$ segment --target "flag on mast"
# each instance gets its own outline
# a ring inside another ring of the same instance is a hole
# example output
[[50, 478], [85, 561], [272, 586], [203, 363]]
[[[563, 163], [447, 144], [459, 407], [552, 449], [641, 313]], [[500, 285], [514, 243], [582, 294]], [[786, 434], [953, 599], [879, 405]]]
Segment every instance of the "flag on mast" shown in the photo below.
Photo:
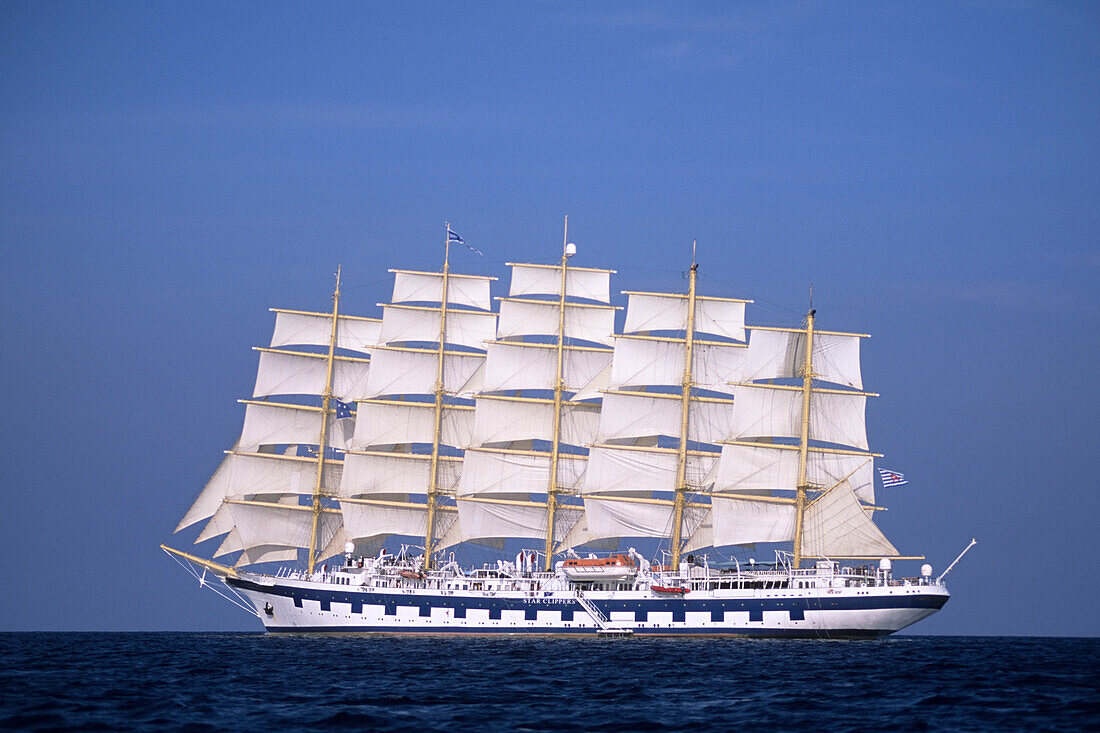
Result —
[[483, 256], [483, 253], [469, 244], [459, 235], [455, 232], [451, 230], [449, 224], [447, 226], [447, 241], [460, 243], [479, 256]]
[[879, 471], [882, 481], [884, 487], [890, 487], [903, 485], [908, 483], [903, 474], [893, 471], [885, 469], [879, 469]]

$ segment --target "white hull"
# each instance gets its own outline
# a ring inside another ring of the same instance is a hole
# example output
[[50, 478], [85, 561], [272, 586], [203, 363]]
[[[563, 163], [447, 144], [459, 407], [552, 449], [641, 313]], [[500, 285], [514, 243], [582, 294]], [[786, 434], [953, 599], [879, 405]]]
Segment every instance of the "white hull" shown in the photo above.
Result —
[[942, 585], [889, 585], [852, 588], [756, 589], [718, 589], [694, 591], [683, 597], [667, 597], [649, 590], [584, 591], [566, 590], [492, 591], [455, 591], [419, 588], [356, 588], [329, 582], [244, 575], [226, 582], [249, 600], [270, 632], [480, 633], [485, 634], [541, 633], [546, 634], [592, 634], [602, 631], [648, 635], [711, 635], [826, 638], [878, 637], [896, 632], [936, 612], [950, 596]]

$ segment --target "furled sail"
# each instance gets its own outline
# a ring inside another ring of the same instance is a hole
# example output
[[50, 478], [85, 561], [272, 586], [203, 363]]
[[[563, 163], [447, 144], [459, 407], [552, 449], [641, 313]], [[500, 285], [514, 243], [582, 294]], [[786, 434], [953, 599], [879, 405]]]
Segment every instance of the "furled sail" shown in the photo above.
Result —
[[584, 511], [578, 501], [568, 498], [579, 491], [588, 461], [587, 445], [596, 439], [601, 403], [600, 391], [606, 384], [611, 358], [615, 308], [610, 305], [610, 270], [569, 267], [564, 256], [560, 266], [513, 264], [509, 295], [502, 299], [496, 340], [488, 345], [484, 383], [477, 397], [472, 438], [458, 490], [459, 522], [445, 541], [454, 542], [476, 539], [518, 537], [547, 540], [548, 557]]
[[[335, 400], [352, 400], [365, 389], [370, 360], [369, 349], [377, 340], [381, 321], [338, 314], [338, 290], [333, 314], [275, 309], [276, 321], [270, 347], [261, 348], [253, 399], [244, 399], [245, 417], [241, 435], [176, 528], [176, 532], [205, 520], [195, 542], [223, 537], [214, 557], [238, 553], [237, 565], [297, 559], [298, 549], [324, 547], [340, 529], [340, 511], [321, 504], [320, 498], [336, 496], [343, 481], [344, 461], [341, 451], [349, 445], [354, 433], [355, 416], [349, 408], [343, 410]], [[316, 347], [325, 347], [328, 353], [317, 353]]]
[[474, 394], [480, 389], [484, 376], [486, 341], [494, 338], [497, 315], [491, 311], [490, 283], [493, 278], [450, 273], [446, 267], [443, 272], [413, 272], [396, 270], [392, 301], [384, 305], [378, 344], [372, 348], [372, 366], [358, 401], [355, 431], [350, 439], [339, 493], [346, 539], [363, 546], [392, 535], [426, 538], [428, 547], [449, 530], [457, 511], [451, 501], [461, 474], [463, 450], [470, 442], [474, 424]]

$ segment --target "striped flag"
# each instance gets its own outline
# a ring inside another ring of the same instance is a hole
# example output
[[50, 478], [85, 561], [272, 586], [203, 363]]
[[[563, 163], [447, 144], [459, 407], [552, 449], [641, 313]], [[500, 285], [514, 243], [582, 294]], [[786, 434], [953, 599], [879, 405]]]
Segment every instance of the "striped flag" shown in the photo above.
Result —
[[879, 469], [879, 471], [882, 481], [884, 487], [890, 487], [903, 485], [908, 483], [903, 474], [893, 471], [885, 469]]
[[455, 232], [451, 230], [448, 223], [447, 228], [447, 241], [460, 243], [476, 254], [483, 256], [482, 252], [465, 242], [463, 238]]

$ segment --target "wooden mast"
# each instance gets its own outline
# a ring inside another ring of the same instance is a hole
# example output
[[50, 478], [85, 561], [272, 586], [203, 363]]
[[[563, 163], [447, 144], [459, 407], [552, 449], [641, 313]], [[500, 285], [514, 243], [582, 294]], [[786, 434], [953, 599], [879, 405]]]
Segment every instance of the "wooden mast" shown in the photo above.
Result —
[[564, 336], [567, 278], [567, 260], [570, 255], [568, 251], [568, 215], [564, 224], [559, 301], [559, 312], [556, 354], [556, 374], [554, 386], [553, 429], [547, 502], [547, 525], [545, 545], [545, 571], [552, 570], [552, 559], [554, 547], [554, 534], [558, 487], [557, 482], [559, 456], [562, 395], [564, 385], [563, 372]]
[[446, 228], [445, 258], [443, 268], [440, 321], [436, 383], [434, 393], [434, 428], [427, 494], [427, 511], [425, 537], [424, 568], [430, 570], [432, 563], [432, 556], [434, 541], [434, 528], [438, 489], [439, 449], [441, 439], [444, 387], [444, 370], [446, 327], [449, 275], [449, 246], [451, 238], [451, 232], [448, 221]]
[[671, 568], [674, 573], [679, 569], [682, 544], [682, 526], [687, 487], [686, 480], [689, 409], [692, 384], [692, 359], [695, 313], [697, 264], [695, 260], [695, 242], [693, 241], [693, 259], [690, 271], [688, 313], [685, 336], [685, 357], [682, 386], [681, 405], [681, 419], [677, 460], [677, 472], [671, 538]]
[[321, 498], [327, 440], [329, 411], [332, 398], [332, 384], [335, 358], [335, 348], [338, 330], [338, 316], [340, 292], [340, 266], [338, 266], [336, 277], [336, 285], [333, 296], [332, 325], [327, 359], [326, 380], [322, 396], [321, 425], [318, 442], [316, 479], [312, 495], [312, 519], [308, 555], [308, 573], [312, 575], [316, 559], [320, 519], [322, 512]]
[[813, 380], [812, 361], [815, 310], [811, 308], [807, 313], [806, 326], [805, 354], [802, 369], [803, 384], [802, 389], [802, 416], [800, 437], [798, 479], [796, 487], [795, 512], [795, 531], [793, 541], [793, 567], [798, 568], [802, 559], [803, 526], [806, 494], [809, 487], [807, 483], [807, 468], [810, 414], [810, 401]]

